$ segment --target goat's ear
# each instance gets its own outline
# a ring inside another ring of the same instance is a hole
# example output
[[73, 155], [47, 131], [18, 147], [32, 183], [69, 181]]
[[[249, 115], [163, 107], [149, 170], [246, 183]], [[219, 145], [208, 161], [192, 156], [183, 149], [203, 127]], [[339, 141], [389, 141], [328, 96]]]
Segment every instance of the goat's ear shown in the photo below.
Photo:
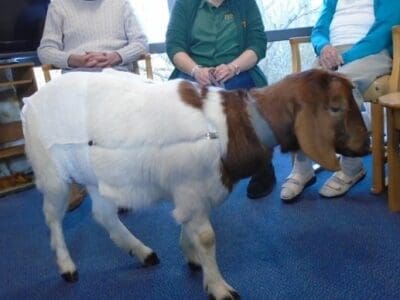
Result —
[[340, 169], [340, 165], [335, 151], [334, 142], [335, 133], [332, 124], [329, 124], [329, 118], [322, 120], [312, 111], [310, 107], [305, 106], [297, 113], [294, 126], [295, 126], [295, 132], [299, 144], [302, 151], [313, 160], [318, 163], [324, 168], [332, 171], [336, 171]]

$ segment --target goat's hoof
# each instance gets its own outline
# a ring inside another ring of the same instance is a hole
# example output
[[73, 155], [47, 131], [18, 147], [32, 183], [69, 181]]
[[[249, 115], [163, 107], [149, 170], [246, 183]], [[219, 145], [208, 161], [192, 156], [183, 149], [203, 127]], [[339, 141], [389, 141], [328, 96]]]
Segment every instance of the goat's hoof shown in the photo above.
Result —
[[62, 278], [67, 282], [71, 283], [76, 282], [79, 280], [79, 275], [77, 271], [72, 271], [74, 272], [66, 272], [61, 274]]
[[201, 265], [197, 263], [191, 262], [189, 260], [188, 265], [191, 271], [198, 272], [196, 271], [201, 271], [202, 269]]
[[234, 300], [240, 300], [241, 298], [239, 294], [235, 291], [230, 291], [230, 293]]
[[118, 214], [123, 215], [124, 215], [130, 212], [130, 208], [124, 207], [118, 207]]
[[149, 254], [144, 261], [144, 266], [146, 267], [153, 266], [159, 264], [159, 262], [160, 262], [158, 257], [157, 257], [156, 253], [153, 252]]
[[[241, 298], [239, 294], [235, 291], [233, 290], [229, 290], [229, 295], [224, 296], [224, 297], [220, 299], [223, 300], [240, 300]], [[208, 294], [209, 299], [213, 300], [217, 300], [217, 299], [214, 295], [210, 294]]]

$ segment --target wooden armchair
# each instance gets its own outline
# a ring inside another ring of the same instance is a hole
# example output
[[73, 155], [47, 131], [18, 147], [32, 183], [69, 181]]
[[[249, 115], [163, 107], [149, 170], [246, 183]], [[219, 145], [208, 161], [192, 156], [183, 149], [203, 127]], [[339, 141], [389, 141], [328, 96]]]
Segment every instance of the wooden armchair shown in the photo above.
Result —
[[[143, 60], [145, 63], [145, 67], [146, 75], [148, 79], [153, 79], [153, 72], [151, 59], [151, 55], [147, 53], [148, 54], [146, 54], [139, 58], [139, 60], [132, 63], [132, 69], [134, 73], [139, 74], [140, 74], [140, 71], [138, 61], [139, 61]], [[51, 79], [51, 75], [50, 71], [56, 69], [55, 67], [50, 64], [44, 64], [43, 66], [42, 64], [42, 69], [45, 81], [46, 82], [50, 81]]]
[[389, 94], [379, 97], [379, 104], [386, 108], [387, 116], [387, 145], [388, 167], [388, 201], [390, 210], [400, 212], [400, 152], [399, 148], [400, 142], [400, 26], [393, 27], [393, 66], [391, 75], [389, 81]]
[[[393, 68], [392, 73], [388, 75], [381, 76], [374, 81], [363, 95], [365, 101], [371, 104], [371, 128], [372, 132], [371, 136], [372, 140], [371, 146], [372, 156], [372, 168], [373, 172], [372, 177], [372, 183], [371, 192], [376, 193], [380, 193], [384, 190], [385, 184], [385, 174], [384, 169], [385, 159], [384, 134], [383, 123], [384, 125], [383, 109], [378, 100], [380, 96], [387, 94], [390, 90], [389, 85], [390, 82], [398, 82], [400, 58], [400, 45], [398, 41], [400, 32], [400, 25], [393, 27], [392, 33], [393, 35], [393, 45], [394, 49], [393, 66], [398, 66]], [[289, 38], [291, 48], [292, 60], [292, 71], [297, 72], [301, 71], [301, 61], [300, 44], [311, 42], [309, 36]]]

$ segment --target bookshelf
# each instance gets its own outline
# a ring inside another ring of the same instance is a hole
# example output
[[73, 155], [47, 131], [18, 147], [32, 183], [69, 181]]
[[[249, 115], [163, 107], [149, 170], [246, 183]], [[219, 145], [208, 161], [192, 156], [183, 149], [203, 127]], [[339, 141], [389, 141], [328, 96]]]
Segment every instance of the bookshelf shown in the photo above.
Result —
[[[0, 64], [0, 72], [7, 72], [10, 76], [6, 76], [0, 80], [0, 89], [12, 89], [17, 97], [20, 107], [22, 107], [22, 99], [32, 94], [37, 90], [37, 86], [33, 70], [34, 64], [32, 63], [12, 63], [10, 64]], [[13, 122], [0, 123], [0, 162], [6, 163], [15, 158], [20, 157], [25, 155], [23, 142], [23, 138], [22, 125], [20, 121], [11, 121]], [[0, 196], [23, 189], [27, 188], [33, 185], [33, 179], [32, 175], [16, 173], [9, 176], [0, 177]], [[10, 99], [0, 97], [0, 101], [6, 101]], [[17, 141], [22, 141], [21, 143], [13, 143]]]

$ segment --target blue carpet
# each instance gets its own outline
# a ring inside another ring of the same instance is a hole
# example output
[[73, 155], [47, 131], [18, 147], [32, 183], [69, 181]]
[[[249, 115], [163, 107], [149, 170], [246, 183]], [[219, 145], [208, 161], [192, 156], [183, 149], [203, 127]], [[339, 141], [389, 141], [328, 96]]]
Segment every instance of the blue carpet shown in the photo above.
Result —
[[[279, 184], [270, 196], [259, 201], [249, 200], [245, 195], [247, 180], [240, 182], [227, 201], [213, 212], [212, 220], [217, 236], [217, 256], [220, 268], [226, 279], [239, 292], [243, 299], [400, 299], [400, 215], [388, 212], [386, 195], [376, 196], [370, 194], [370, 174], [344, 197], [333, 200], [318, 197], [318, 189], [331, 173], [324, 171], [318, 174], [318, 182], [306, 190], [299, 201], [292, 205], [282, 204], [279, 198], [279, 185], [290, 171], [290, 156], [276, 153], [274, 160]], [[41, 194], [35, 189], [0, 198], [0, 299], [207, 299], [202, 289], [201, 273], [191, 273], [186, 265], [178, 245], [179, 229], [171, 215], [172, 207], [168, 203], [121, 217], [123, 221], [132, 232], [157, 253], [161, 261], [158, 266], [143, 268], [137, 261], [116, 247], [102, 228], [97, 225], [90, 215], [91, 204], [89, 199], [77, 210], [66, 215], [64, 225], [66, 241], [80, 273], [80, 281], [74, 284], [65, 283], [58, 274], [53, 253], [50, 248], [48, 231], [43, 218], [41, 207]], [[365, 165], [370, 166], [370, 156], [364, 159]]]

